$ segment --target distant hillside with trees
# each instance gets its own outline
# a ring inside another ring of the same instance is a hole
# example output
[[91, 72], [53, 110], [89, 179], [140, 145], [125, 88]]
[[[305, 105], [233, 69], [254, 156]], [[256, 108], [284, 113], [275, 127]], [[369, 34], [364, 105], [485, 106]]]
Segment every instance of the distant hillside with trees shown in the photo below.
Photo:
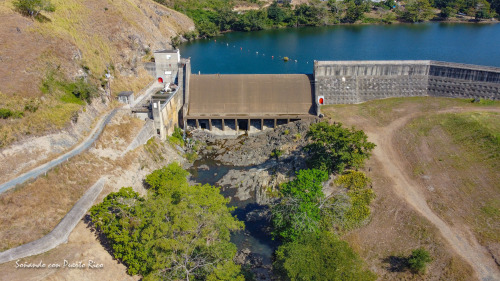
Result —
[[[156, 1], [187, 15], [195, 22], [197, 29], [196, 33], [185, 34], [185, 38], [189, 40], [196, 37], [212, 37], [226, 31], [251, 31], [275, 28], [305, 26], [314, 26], [359, 23], [384, 23], [389, 24], [397, 21], [410, 23], [426, 21], [432, 19], [447, 20], [453, 17], [470, 21], [470, 17], [477, 21], [497, 17], [500, 13], [500, 0], [409, 0], [403, 1], [387, 0], [379, 2], [374, 2], [367, 0], [311, 0], [307, 3], [298, 4], [294, 6], [286, 1], [275, 1], [268, 5], [263, 2], [252, 0], [242, 0], [238, 1], [226, 0], [156, 0]], [[259, 9], [235, 10], [235, 5], [243, 3], [259, 3]]]

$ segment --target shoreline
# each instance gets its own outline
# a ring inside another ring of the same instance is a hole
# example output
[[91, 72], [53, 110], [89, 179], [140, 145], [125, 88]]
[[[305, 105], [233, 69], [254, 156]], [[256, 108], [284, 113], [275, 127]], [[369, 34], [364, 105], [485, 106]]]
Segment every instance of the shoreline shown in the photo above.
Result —
[[182, 35], [182, 40], [181, 44], [195, 41], [195, 40], [216, 38], [222, 36], [225, 34], [236, 32], [248, 33], [269, 30], [280, 30], [296, 28], [312, 27], [310, 28], [319, 27], [348, 26], [359, 26], [378, 25], [376, 26], [385, 25], [414, 25], [430, 23], [460, 24], [472, 24], [477, 25], [492, 24], [499, 24], [500, 20], [478, 20], [480, 21], [472, 20], [441, 20], [437, 19], [435, 20], [430, 20], [419, 22], [413, 22], [398, 21], [387, 23], [379, 22], [373, 23], [375, 22], [365, 23], [361, 22], [351, 23], [347, 23], [327, 24], [315, 26], [316, 25], [309, 25], [287, 26], [275, 26], [268, 28], [264, 29], [247, 31], [237, 30], [230, 30], [222, 31], [217, 35], [213, 36], [209, 36], [199, 37], [189, 40], [185, 39]]

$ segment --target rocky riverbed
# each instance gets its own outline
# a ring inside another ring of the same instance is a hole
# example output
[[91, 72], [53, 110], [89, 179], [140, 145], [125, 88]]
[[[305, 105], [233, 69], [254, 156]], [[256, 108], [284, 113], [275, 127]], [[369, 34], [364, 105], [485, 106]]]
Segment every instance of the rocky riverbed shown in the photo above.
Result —
[[207, 183], [221, 187], [221, 193], [232, 200], [229, 204], [238, 208], [233, 212], [239, 219], [245, 222], [245, 230], [233, 235], [232, 240], [238, 247], [237, 262], [252, 272], [256, 280], [273, 280], [272, 271], [272, 255], [278, 244], [271, 239], [268, 203], [272, 201], [278, 185], [288, 180], [294, 176], [295, 172], [306, 167], [305, 159], [307, 155], [302, 148], [307, 144], [306, 135], [310, 124], [318, 120], [293, 122], [275, 129], [260, 132], [255, 134], [229, 138], [218, 135], [212, 135], [209, 131], [197, 130], [190, 132], [191, 141], [198, 150], [199, 157], [188, 169], [192, 175], [191, 181], [203, 184]]

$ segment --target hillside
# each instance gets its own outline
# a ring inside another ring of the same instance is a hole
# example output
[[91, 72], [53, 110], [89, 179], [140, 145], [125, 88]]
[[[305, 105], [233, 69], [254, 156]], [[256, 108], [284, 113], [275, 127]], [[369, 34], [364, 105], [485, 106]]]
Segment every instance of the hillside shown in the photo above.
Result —
[[[488, 280], [486, 276], [498, 276], [499, 238], [498, 171], [499, 157], [498, 126], [500, 118], [498, 102], [470, 103], [470, 100], [414, 97], [379, 100], [356, 105], [334, 105], [324, 107], [325, 115], [343, 123], [366, 131], [370, 139], [377, 144], [373, 159], [367, 162], [368, 175], [373, 177], [373, 187], [377, 197], [372, 207], [374, 211], [370, 223], [364, 227], [348, 234], [346, 238], [350, 243], [372, 267], [382, 280], [481, 280]], [[430, 251], [433, 261], [425, 276], [416, 276], [404, 269], [404, 257], [415, 247], [424, 247]]]
[[52, 0], [56, 8], [54, 13], [45, 13], [37, 20], [24, 16], [14, 10], [13, 1], [4, 1], [0, 3], [0, 16], [3, 20], [0, 29], [0, 108], [14, 112], [16, 116], [0, 120], [0, 148], [28, 136], [39, 135], [63, 128], [69, 124], [70, 119], [76, 120], [78, 111], [82, 109], [85, 102], [73, 96], [71, 90], [74, 83], [80, 87], [78, 78], [83, 78], [82, 86], [91, 85], [97, 94], [103, 94], [106, 83], [104, 75], [108, 69], [113, 77], [111, 81], [111, 92], [116, 93], [123, 90], [136, 90], [144, 87], [152, 79], [142, 67], [142, 62], [149, 60], [153, 50], [170, 47], [170, 38], [194, 29], [194, 23], [185, 16], [149, 0], [107, 1], [70, 1]]

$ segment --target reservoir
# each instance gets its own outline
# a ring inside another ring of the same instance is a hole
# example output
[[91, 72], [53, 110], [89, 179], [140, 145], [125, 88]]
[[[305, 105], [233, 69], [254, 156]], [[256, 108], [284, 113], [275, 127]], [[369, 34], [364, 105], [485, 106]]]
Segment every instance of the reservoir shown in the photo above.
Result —
[[[191, 57], [192, 73], [211, 74], [258, 74], [312, 73], [314, 60], [434, 60], [500, 67], [500, 24], [463, 24], [441, 23], [423, 23], [419, 24], [371, 25], [344, 25], [320, 27], [307, 27], [280, 29], [251, 32], [232, 32], [219, 37], [192, 41], [181, 45], [180, 49], [182, 57]], [[288, 63], [284, 61], [283, 57], [289, 57]]]

